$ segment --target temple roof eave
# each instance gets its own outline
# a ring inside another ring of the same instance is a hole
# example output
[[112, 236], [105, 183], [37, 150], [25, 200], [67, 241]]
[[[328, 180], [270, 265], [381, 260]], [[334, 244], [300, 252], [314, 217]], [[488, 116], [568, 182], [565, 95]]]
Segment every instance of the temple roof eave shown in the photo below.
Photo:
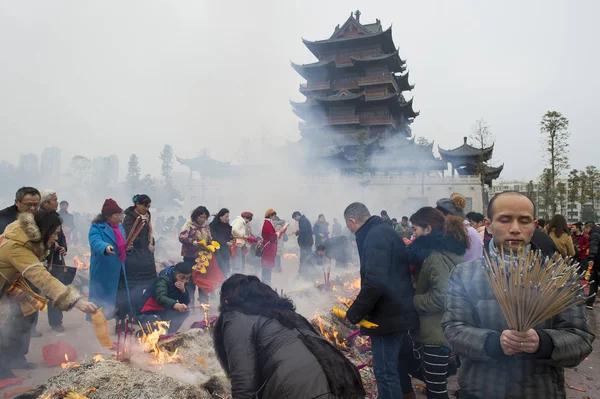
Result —
[[323, 49], [329, 46], [334, 46], [338, 44], [355, 41], [357, 42], [382, 40], [385, 45], [384, 51], [394, 51], [396, 47], [393, 45], [392, 30], [392, 25], [387, 29], [371, 35], [347, 37], [336, 39], [328, 39], [317, 41], [311, 41], [303, 38], [302, 40], [306, 47], [318, 58], [322, 52]]

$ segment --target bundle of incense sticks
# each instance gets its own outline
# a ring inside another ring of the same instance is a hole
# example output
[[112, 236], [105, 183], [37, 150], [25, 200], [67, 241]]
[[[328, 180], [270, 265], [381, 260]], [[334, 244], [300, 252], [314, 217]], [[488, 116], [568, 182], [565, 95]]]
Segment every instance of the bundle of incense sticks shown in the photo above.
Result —
[[126, 241], [125, 246], [126, 248], [131, 245], [131, 244], [137, 237], [145, 225], [147, 221], [140, 216], [138, 216], [134, 222]]
[[583, 274], [578, 274], [578, 264], [569, 258], [563, 258], [558, 254], [550, 258], [544, 258], [540, 251], [535, 251], [528, 247], [521, 247], [514, 253], [500, 249], [499, 253], [485, 255], [484, 269], [489, 282], [501, 308], [509, 328], [521, 332], [525, 332], [542, 322], [552, 317], [584, 302], [586, 298], [583, 292], [584, 287], [581, 282]]
[[331, 289], [330, 271], [330, 267], [325, 268], [324, 266], [323, 270], [324, 274], [324, 282], [325, 286], [327, 289]]

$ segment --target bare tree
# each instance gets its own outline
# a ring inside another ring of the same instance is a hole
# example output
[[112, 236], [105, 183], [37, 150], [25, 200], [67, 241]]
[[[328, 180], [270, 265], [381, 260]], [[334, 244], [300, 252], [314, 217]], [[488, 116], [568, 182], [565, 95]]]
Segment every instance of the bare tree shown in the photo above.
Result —
[[420, 136], [416, 138], [416, 144], [423, 146], [428, 146], [432, 144], [433, 143], [424, 137]]
[[128, 166], [128, 170], [126, 178], [129, 187], [134, 193], [140, 185], [141, 170], [139, 164], [139, 157], [135, 154], [131, 154], [129, 159]]
[[172, 147], [169, 145], [165, 145], [160, 155], [161, 163], [162, 163], [161, 168], [161, 172], [165, 182], [165, 186], [170, 187], [172, 186], [172, 181], [173, 161], [174, 155]]
[[567, 118], [563, 116], [560, 112], [554, 111], [548, 111], [543, 117], [541, 121], [540, 126], [542, 137], [542, 150], [547, 156], [550, 175], [551, 190], [553, 191], [551, 209], [552, 214], [555, 214], [557, 206], [556, 201], [557, 193], [556, 188], [557, 179], [568, 169], [569, 165], [567, 156], [568, 150], [568, 143], [569, 133], [567, 130], [569, 122]]
[[476, 121], [470, 138], [474, 144], [474, 146], [479, 150], [479, 154], [476, 165], [477, 174], [478, 174], [480, 178], [482, 201], [482, 205], [485, 213], [486, 204], [485, 185], [486, 178], [485, 167], [486, 169], [485, 149], [490, 147], [493, 143], [493, 136], [490, 127], [485, 120], [481, 119]]

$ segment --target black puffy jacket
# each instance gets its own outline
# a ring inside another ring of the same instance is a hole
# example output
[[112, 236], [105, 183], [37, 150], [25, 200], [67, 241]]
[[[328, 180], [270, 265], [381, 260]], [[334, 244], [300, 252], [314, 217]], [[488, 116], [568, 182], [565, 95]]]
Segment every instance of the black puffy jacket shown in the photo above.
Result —
[[587, 261], [593, 261], [595, 269], [600, 269], [600, 253], [599, 249], [600, 245], [600, 227], [595, 226], [590, 233], [589, 244], [589, 252], [587, 256]]
[[312, 227], [310, 222], [303, 214], [298, 221], [299, 228], [296, 233], [298, 237], [298, 245], [301, 247], [310, 247], [314, 244], [313, 233]]
[[[130, 288], [137, 287], [145, 288], [156, 279], [157, 275], [154, 255], [149, 249], [151, 235], [149, 226], [146, 224], [142, 229], [136, 238], [133, 243], [133, 249], [127, 255], [126, 263], [125, 263], [128, 281]], [[123, 223], [123, 227], [127, 237], [131, 232], [134, 223], [138, 215], [135, 211], [135, 207], [131, 206], [125, 210], [125, 217]]]
[[[331, 399], [342, 398], [332, 394], [326, 375], [320, 363], [302, 340], [302, 334], [308, 334], [314, 337], [319, 337], [314, 331], [287, 328], [277, 320], [260, 315], [249, 315], [236, 311], [229, 311], [221, 314], [215, 330], [215, 345], [218, 353], [225, 357], [231, 382], [233, 399], [253, 399], [257, 398], [270, 399]], [[364, 398], [364, 395], [354, 395], [346, 397], [354, 399]], [[361, 378], [356, 371], [356, 377], [359, 384]]]
[[360, 260], [361, 289], [356, 299], [347, 313], [347, 319], [353, 323], [358, 323], [362, 318], [380, 325], [375, 329], [360, 328], [363, 335], [381, 335], [417, 329], [418, 325], [418, 316], [413, 305], [413, 288], [407, 256], [407, 249], [400, 235], [389, 225], [385, 223], [377, 216], [371, 216], [356, 233], [356, 239]]

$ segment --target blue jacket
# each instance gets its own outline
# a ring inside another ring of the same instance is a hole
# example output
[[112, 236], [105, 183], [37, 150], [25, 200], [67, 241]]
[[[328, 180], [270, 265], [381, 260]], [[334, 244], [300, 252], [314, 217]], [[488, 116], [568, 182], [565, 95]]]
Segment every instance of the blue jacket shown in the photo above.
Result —
[[[124, 263], [118, 259], [116, 237], [114, 232], [108, 223], [93, 223], [89, 232], [89, 241], [91, 253], [90, 276], [89, 300], [98, 306], [103, 308], [103, 312], [106, 318], [110, 319], [114, 317], [117, 294], [120, 277], [122, 270], [124, 274]], [[115, 255], [108, 255], [104, 252], [109, 245], [114, 248]], [[125, 233], [122, 226], [118, 227], [125, 238]]]

